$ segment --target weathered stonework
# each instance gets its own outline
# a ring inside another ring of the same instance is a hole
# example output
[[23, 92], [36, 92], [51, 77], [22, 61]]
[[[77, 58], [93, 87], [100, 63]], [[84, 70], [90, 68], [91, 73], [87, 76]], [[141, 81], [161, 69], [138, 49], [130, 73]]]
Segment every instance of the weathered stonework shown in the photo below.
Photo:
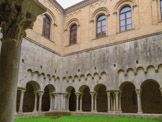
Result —
[[[155, 1], [151, 0], [151, 2], [147, 0], [126, 0], [122, 1], [118, 0], [89, 0], [64, 10], [55, 1], [47, 0], [39, 0], [48, 10], [44, 13], [50, 16], [51, 22], [51, 35], [49, 40], [42, 36], [43, 20], [43, 15], [39, 15], [32, 30], [27, 30], [27, 37], [22, 40], [18, 80], [17, 111], [17, 116], [27, 116], [26, 112], [35, 112], [30, 115], [42, 115], [41, 111], [52, 112], [63, 112], [76, 111], [71, 114], [79, 114], [85, 112], [91, 112], [88, 114], [99, 114], [96, 112], [107, 112], [111, 115], [126, 115], [122, 113], [136, 113], [135, 116], [143, 116], [148, 117], [147, 113], [152, 113], [154, 118], [161, 117], [162, 111], [162, 99], [161, 95], [162, 83], [162, 23], [161, 23], [158, 4], [159, 0]], [[124, 4], [132, 6], [132, 15], [133, 27], [130, 31], [120, 32], [119, 29], [119, 11]], [[96, 38], [96, 17], [101, 14], [106, 14], [106, 36], [102, 38]], [[77, 44], [69, 45], [69, 28], [73, 23], [77, 24]], [[154, 101], [151, 103], [147, 102], [149, 101]], [[160, 115], [153, 115], [157, 113]]]

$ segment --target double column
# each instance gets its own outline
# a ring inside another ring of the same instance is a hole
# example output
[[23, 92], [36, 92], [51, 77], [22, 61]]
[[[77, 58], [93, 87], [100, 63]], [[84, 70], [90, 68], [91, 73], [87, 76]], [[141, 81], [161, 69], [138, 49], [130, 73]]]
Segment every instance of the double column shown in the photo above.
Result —
[[[121, 91], [117, 90], [113, 90], [111, 91], [107, 91], [107, 97], [108, 101], [107, 99], [108, 103], [108, 111], [109, 113], [115, 111], [113, 112], [117, 113], [121, 112]], [[112, 93], [113, 96], [111, 96]]]

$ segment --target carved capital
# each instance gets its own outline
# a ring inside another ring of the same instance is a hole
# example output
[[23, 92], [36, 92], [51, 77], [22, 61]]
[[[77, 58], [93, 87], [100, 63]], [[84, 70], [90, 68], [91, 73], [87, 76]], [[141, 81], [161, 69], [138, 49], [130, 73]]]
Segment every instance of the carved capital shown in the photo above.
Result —
[[41, 9], [43, 8], [39, 5], [37, 4], [39, 3], [35, 1], [37, 0], [2, 0], [0, 3], [0, 25], [2, 28], [2, 33], [3, 35], [2, 42], [13, 42], [20, 45], [22, 38], [26, 36], [26, 32], [25, 34], [26, 29], [32, 29], [34, 21], [35, 21], [37, 16], [45, 11], [45, 9]]

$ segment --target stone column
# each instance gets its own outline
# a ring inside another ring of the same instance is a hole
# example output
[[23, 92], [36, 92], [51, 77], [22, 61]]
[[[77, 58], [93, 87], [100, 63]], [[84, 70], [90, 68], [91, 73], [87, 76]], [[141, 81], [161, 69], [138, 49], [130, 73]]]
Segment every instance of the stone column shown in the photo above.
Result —
[[2, 41], [2, 45], [0, 59], [0, 97], [1, 95], [0, 102], [0, 122], [13, 122], [14, 120], [14, 114], [16, 107], [16, 94], [18, 78], [20, 57], [21, 45], [22, 38], [25, 37], [26, 33], [25, 34], [26, 29], [32, 28], [34, 22], [39, 14], [41, 14], [46, 10], [41, 8], [44, 8], [39, 6], [41, 5], [38, 1], [30, 0], [1, 0], [0, 3], [0, 9], [1, 7], [0, 16], [0, 27], [2, 27], [2, 32], [3, 36]]
[[43, 91], [40, 91], [38, 92], [39, 96], [39, 106], [38, 111], [41, 112], [42, 110], [42, 101]]
[[94, 97], [95, 93], [94, 92], [90, 92], [91, 96], [91, 110], [93, 113], [94, 109]]
[[19, 111], [18, 113], [23, 113], [23, 106], [24, 94], [25, 90], [21, 90], [20, 98], [20, 102]]
[[111, 105], [110, 102], [111, 104], [110, 97], [110, 91], [107, 91], [107, 95], [108, 103], [108, 112], [112, 111], [111, 110], [110, 107], [111, 109]]
[[57, 93], [55, 93], [55, 103], [54, 107], [57, 112]]
[[136, 90], [137, 96], [137, 101], [138, 109], [138, 113], [142, 113], [141, 98], [141, 90], [139, 89]]
[[94, 111], [97, 112], [97, 97], [98, 93], [96, 93], [95, 96], [95, 106]]
[[121, 101], [122, 91], [120, 91], [119, 98], [119, 112], [122, 113], [121, 106]]
[[79, 109], [79, 99], [80, 93], [76, 92], [78, 93], [75, 93], [76, 97], [76, 110], [78, 113]]
[[65, 92], [63, 95], [63, 110], [66, 111], [66, 103], [67, 105], [66, 98], [67, 94]]
[[69, 111], [69, 99], [71, 94], [69, 93], [67, 96], [67, 111]]
[[82, 112], [82, 100], [83, 94], [81, 94], [80, 97], [80, 112]]
[[114, 94], [115, 92], [115, 98], [116, 96], [115, 102], [116, 100], [115, 107], [115, 111], [118, 112], [119, 112], [119, 91], [115, 91]]
[[34, 112], [37, 112], [37, 104], [38, 98], [37, 100], [38, 96], [38, 92], [33, 93], [35, 94], [35, 98], [34, 105]]
[[50, 112], [53, 111], [53, 93], [50, 93], [50, 109], [49, 110]]

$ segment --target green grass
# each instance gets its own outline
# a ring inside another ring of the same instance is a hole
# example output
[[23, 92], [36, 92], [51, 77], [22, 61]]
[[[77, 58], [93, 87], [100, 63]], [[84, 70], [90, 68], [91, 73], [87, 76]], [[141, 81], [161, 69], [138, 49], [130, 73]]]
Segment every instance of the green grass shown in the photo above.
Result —
[[51, 119], [56, 117], [51, 117], [51, 116], [49, 117], [35, 117], [23, 118], [19, 118], [15, 119], [15, 121], [13, 122], [162, 122], [161, 120], [156, 120], [148, 119], [138, 118], [122, 117], [116, 117], [100, 116], [60, 116], [62, 117], [55, 119]]

